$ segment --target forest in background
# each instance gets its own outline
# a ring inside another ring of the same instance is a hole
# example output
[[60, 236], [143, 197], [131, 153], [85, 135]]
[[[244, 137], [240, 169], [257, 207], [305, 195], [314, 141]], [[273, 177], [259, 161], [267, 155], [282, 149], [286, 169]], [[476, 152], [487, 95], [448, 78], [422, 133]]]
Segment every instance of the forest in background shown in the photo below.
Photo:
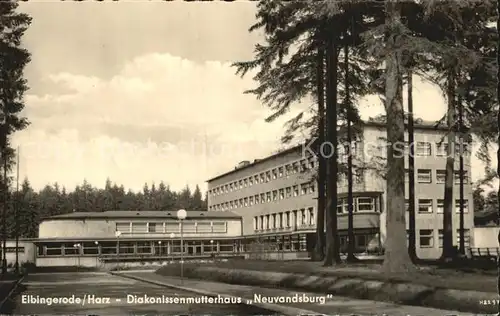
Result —
[[37, 191], [32, 188], [28, 179], [25, 179], [20, 186], [19, 192], [10, 192], [9, 207], [7, 214], [7, 222], [8, 238], [15, 238], [15, 214], [17, 209], [19, 230], [19, 238], [33, 238], [38, 236], [38, 225], [43, 218], [73, 212], [83, 212], [87, 211], [100, 212], [115, 210], [122, 210], [155, 211], [185, 209], [195, 211], [207, 211], [207, 199], [202, 194], [198, 184], [193, 190], [188, 186], [178, 192], [173, 190], [163, 182], [144, 185], [142, 192], [135, 192], [125, 189], [123, 185], [118, 185], [107, 179], [104, 189], [94, 187], [86, 181], [76, 187], [74, 191], [70, 192], [56, 183], [52, 185], [47, 185], [41, 190]]

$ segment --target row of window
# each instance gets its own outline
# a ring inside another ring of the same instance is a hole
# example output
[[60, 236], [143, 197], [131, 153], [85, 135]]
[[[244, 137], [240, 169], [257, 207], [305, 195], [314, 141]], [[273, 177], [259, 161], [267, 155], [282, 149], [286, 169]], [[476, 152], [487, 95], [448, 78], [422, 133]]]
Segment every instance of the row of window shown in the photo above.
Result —
[[[180, 233], [181, 229], [181, 223], [177, 221], [166, 222], [122, 222], [116, 223], [116, 231], [125, 234], [134, 234], [157, 233]], [[188, 233], [227, 233], [227, 222], [219, 221], [186, 221], [182, 223], [183, 232]]]
[[296, 185], [289, 187], [258, 194], [252, 196], [229, 201], [211, 206], [209, 206], [209, 211], [223, 211], [245, 207], [253, 206], [254, 205], [274, 202], [280, 200], [287, 198], [296, 197], [302, 195], [312, 194], [316, 191], [316, 187], [315, 183], [310, 182], [308, 183], [304, 183], [300, 185]]
[[[414, 152], [415, 156], [431, 156], [433, 147], [432, 144], [433, 143], [421, 141], [415, 143], [414, 148]], [[436, 156], [443, 157], [447, 157], [448, 143], [442, 143], [436, 142], [435, 145], [436, 152]], [[462, 144], [463, 148], [458, 141], [454, 149], [455, 154], [460, 154], [462, 147], [464, 155], [469, 152], [467, 143]], [[405, 154], [409, 154], [409, 144], [405, 142], [404, 148], [405, 146]], [[387, 143], [386, 138], [382, 137], [379, 137], [379, 142], [383, 143]]]
[[[243, 189], [259, 183], [266, 183], [283, 177], [287, 177], [291, 175], [309, 170], [314, 169], [316, 164], [316, 157], [309, 157], [309, 158], [291, 162], [281, 166], [275, 167], [252, 176], [247, 177], [218, 186], [208, 191], [209, 195], [215, 196]], [[416, 142], [414, 150], [416, 156], [432, 156], [432, 144], [429, 142]], [[354, 146], [350, 149], [348, 145], [339, 145], [339, 159], [345, 158], [349, 154], [356, 155], [358, 143], [353, 141]], [[447, 156], [448, 143], [435, 143], [436, 147], [436, 155], [442, 157]], [[468, 152], [468, 144], [463, 143], [462, 147], [458, 143], [455, 148], [456, 152], [460, 153], [460, 148], [463, 148], [464, 153]], [[384, 137], [378, 139], [382, 143], [386, 142]], [[406, 152], [408, 154], [408, 144], [405, 144]]]
[[[420, 248], [435, 248], [435, 230], [430, 229], [418, 230], [418, 237]], [[464, 243], [466, 248], [470, 246], [470, 229], [464, 229]], [[437, 231], [438, 235], [438, 247], [443, 248], [443, 231], [444, 230], [440, 229]], [[456, 229], [457, 242], [457, 246], [460, 242], [460, 230]]]
[[314, 208], [308, 208], [307, 210], [305, 209], [289, 211], [257, 216], [254, 217], [253, 225], [255, 231], [278, 229], [284, 229], [288, 228], [297, 227], [311, 226], [315, 225], [315, 217]]
[[266, 183], [279, 178], [288, 177], [291, 175], [307, 171], [315, 168], [315, 157], [311, 157], [307, 159], [302, 159], [277, 167], [271, 169], [252, 176], [247, 177], [219, 186], [208, 191], [209, 195], [215, 196], [243, 189], [259, 183]]
[[170, 240], [162, 242], [161, 241], [155, 242], [150, 241], [136, 242], [97, 242], [86, 242], [79, 244], [68, 243], [52, 244], [38, 247], [38, 256], [59, 256], [68, 255], [72, 256], [79, 255], [110, 255], [123, 254], [154, 255], [179, 254], [182, 252], [188, 254], [201, 254], [205, 252], [234, 252], [237, 248], [237, 244], [232, 240], [223, 240], [212, 243], [208, 241], [184, 241], [184, 251], [182, 251], [180, 240]]
[[[353, 212], [373, 212], [377, 211], [377, 207], [375, 203], [376, 199], [371, 197], [358, 197], [353, 199]], [[337, 206], [337, 214], [348, 214], [348, 201], [347, 197], [342, 199], [338, 199]]]
[[[433, 183], [433, 173], [431, 169], [418, 169], [417, 172], [416, 181], [419, 183]], [[440, 184], [444, 184], [446, 177], [446, 170], [435, 170], [435, 183]], [[455, 184], [460, 184], [460, 171], [454, 171], [454, 180]], [[464, 171], [463, 176], [464, 174], [464, 184], [469, 183], [468, 171]], [[409, 170], [405, 168], [405, 181], [409, 181]]]
[[[424, 213], [426, 214], [434, 212], [434, 199], [418, 199], [417, 206], [416, 204], [416, 209], [418, 213]], [[444, 213], [444, 199], [436, 199], [436, 213], [440, 214]], [[463, 200], [463, 205], [464, 213], [469, 213], [469, 200]], [[456, 199], [454, 204], [456, 213], [460, 213], [460, 199]], [[406, 209], [408, 212], [409, 203], [409, 199], [405, 200]]]

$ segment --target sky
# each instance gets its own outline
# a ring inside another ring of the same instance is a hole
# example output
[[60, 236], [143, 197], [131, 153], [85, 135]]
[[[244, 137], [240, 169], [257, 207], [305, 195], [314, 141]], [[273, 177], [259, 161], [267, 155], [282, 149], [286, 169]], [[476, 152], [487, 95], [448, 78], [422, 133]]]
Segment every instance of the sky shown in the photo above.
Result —
[[[12, 141], [20, 150], [20, 179], [27, 177], [36, 190], [56, 182], [70, 190], [85, 180], [97, 187], [103, 187], [107, 178], [132, 190], [141, 190], [144, 184], [164, 182], [176, 190], [197, 185], [205, 191], [207, 179], [232, 169], [238, 162], [263, 157], [276, 151], [284, 132], [283, 123], [290, 117], [308, 106], [307, 102], [296, 105], [290, 113], [277, 122], [267, 124], [264, 120], [271, 112], [253, 96], [242, 92], [256, 86], [250, 75], [241, 79], [230, 65], [233, 61], [252, 60], [254, 45], [264, 40], [260, 33], [248, 33], [248, 29], [255, 21], [255, 2], [220, 3], [150, 2], [74, 2], [30, 1], [20, 3], [19, 10], [29, 14], [34, 19], [24, 38], [24, 45], [32, 54], [32, 60], [25, 72], [30, 89], [25, 96], [25, 114], [31, 123], [27, 129], [16, 134]], [[415, 115], [427, 120], [437, 120], [444, 114], [445, 102], [439, 88], [416, 78], [414, 84]], [[360, 103], [362, 118], [385, 113], [378, 97], [368, 97]], [[483, 167], [474, 157], [472, 163], [474, 180], [481, 176]]]

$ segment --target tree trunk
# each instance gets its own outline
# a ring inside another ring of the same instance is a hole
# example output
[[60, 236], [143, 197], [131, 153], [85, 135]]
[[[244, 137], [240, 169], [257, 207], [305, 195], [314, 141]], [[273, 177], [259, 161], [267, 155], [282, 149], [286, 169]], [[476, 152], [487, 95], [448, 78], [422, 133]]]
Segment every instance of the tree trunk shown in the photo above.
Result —
[[[500, 177], [500, 109], [497, 115], [498, 136], [497, 143], [498, 147], [497, 152], [497, 176]], [[500, 256], [497, 260], [497, 291], [500, 296]], [[498, 218], [500, 222], [500, 182], [499, 184], [497, 192], [498, 206], [499, 204], [498, 213]], [[500, 41], [497, 45], [497, 64], [500, 64], [500, 54], [498, 54], [500, 50]], [[497, 3], [497, 11], [499, 17], [500, 15], [500, 0]], [[500, 89], [497, 89], [497, 100], [500, 100]], [[500, 247], [500, 230], [497, 238]], [[498, 80], [500, 83], [500, 71], [497, 75]], [[498, 313], [500, 316], [500, 303], [498, 306]]]
[[402, 101], [402, 86], [401, 53], [397, 50], [389, 50], [393, 47], [397, 47], [400, 36], [397, 32], [401, 23], [398, 2], [386, 1], [386, 23], [387, 31], [386, 40], [388, 52], [385, 61], [385, 105], [387, 117], [387, 138], [389, 145], [387, 149], [387, 187], [386, 232], [391, 232], [386, 234], [384, 260], [382, 269], [386, 273], [405, 273], [416, 269], [412, 263], [407, 250], [406, 233], [404, 180], [404, 155], [395, 155], [394, 148], [396, 144], [404, 144], [404, 111]]
[[409, 230], [408, 239], [409, 237], [408, 251], [410, 258], [413, 263], [416, 263], [417, 259], [416, 248], [416, 233], [415, 210], [415, 176], [414, 143], [414, 123], [413, 110], [412, 87], [412, 71], [408, 71], [408, 87], [407, 85], [408, 93], [408, 127], [409, 161]]
[[[336, 39], [335, 34], [331, 34], [328, 39], [327, 54], [327, 107], [326, 111], [327, 121], [327, 139], [329, 146], [323, 146], [332, 149], [325, 157], [327, 161], [327, 196], [326, 225], [326, 252], [324, 265], [329, 266], [341, 262], [339, 250], [339, 241], [337, 227], [337, 142], [337, 68], [338, 60]], [[326, 154], [321, 150], [320, 155]]]
[[[316, 226], [316, 243], [312, 258], [315, 261], [321, 261], [324, 259], [325, 239], [325, 205], [326, 207], [325, 195], [326, 164], [325, 160], [319, 149], [317, 150], [318, 164], [317, 183], [318, 191]], [[325, 120], [324, 113], [325, 109], [324, 102], [324, 48], [319, 48], [317, 54], [318, 59], [317, 66], [318, 119], [318, 147], [325, 142]]]
[[349, 147], [347, 158], [347, 167], [348, 195], [347, 199], [348, 205], [348, 249], [346, 261], [349, 262], [356, 262], [357, 260], [354, 254], [355, 250], [355, 242], [353, 216], [353, 173], [352, 150], [352, 128], [351, 124], [352, 120], [350, 98], [348, 74], [349, 74], [349, 46], [346, 40], [345, 42], [344, 51], [345, 77], [345, 103], [347, 127], [347, 143]]
[[443, 232], [443, 249], [441, 259], [446, 262], [452, 260], [454, 257], [453, 238], [453, 227], [452, 223], [453, 213], [453, 190], [454, 186], [455, 142], [455, 101], [454, 97], [455, 89], [455, 77], [451, 70], [448, 76], [447, 98], [448, 100], [447, 121], [448, 131], [447, 143], [448, 141], [447, 151], [446, 170], [444, 196]]
[[[500, 177], [500, 109], [497, 115], [498, 138], [497, 141], [498, 148], [497, 151], [497, 176]], [[497, 291], [500, 296], [500, 256], [497, 259]], [[499, 208], [498, 209], [498, 218], [500, 221], [500, 182], [497, 191], [497, 196]], [[500, 50], [500, 41], [497, 45], [497, 64], [500, 64], [500, 54], [498, 54]], [[500, 15], [500, 0], [497, 3], [497, 11], [499, 17]], [[497, 100], [500, 100], [500, 89], [497, 89]], [[499, 245], [500, 247], [500, 230], [497, 237]], [[500, 83], [500, 73], [497, 73], [497, 78]], [[500, 303], [498, 306], [498, 313], [500, 316]]]
[[459, 152], [459, 178], [460, 182], [459, 187], [460, 210], [459, 217], [459, 253], [461, 256], [465, 256], [465, 250], [464, 227], [464, 132], [463, 111], [463, 107], [461, 95], [459, 94], [457, 99], [459, 114], [459, 125], [458, 123], [460, 145]]

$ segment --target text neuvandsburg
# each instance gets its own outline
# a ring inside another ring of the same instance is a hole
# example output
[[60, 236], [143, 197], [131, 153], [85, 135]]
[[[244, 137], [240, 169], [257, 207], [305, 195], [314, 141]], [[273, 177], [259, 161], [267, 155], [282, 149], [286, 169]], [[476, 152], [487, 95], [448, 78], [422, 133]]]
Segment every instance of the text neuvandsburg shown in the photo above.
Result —
[[253, 301], [255, 303], [268, 303], [272, 304], [281, 303], [310, 303], [325, 304], [326, 300], [326, 296], [310, 296], [303, 294], [299, 294], [284, 296], [265, 296], [258, 294], [254, 294]]

